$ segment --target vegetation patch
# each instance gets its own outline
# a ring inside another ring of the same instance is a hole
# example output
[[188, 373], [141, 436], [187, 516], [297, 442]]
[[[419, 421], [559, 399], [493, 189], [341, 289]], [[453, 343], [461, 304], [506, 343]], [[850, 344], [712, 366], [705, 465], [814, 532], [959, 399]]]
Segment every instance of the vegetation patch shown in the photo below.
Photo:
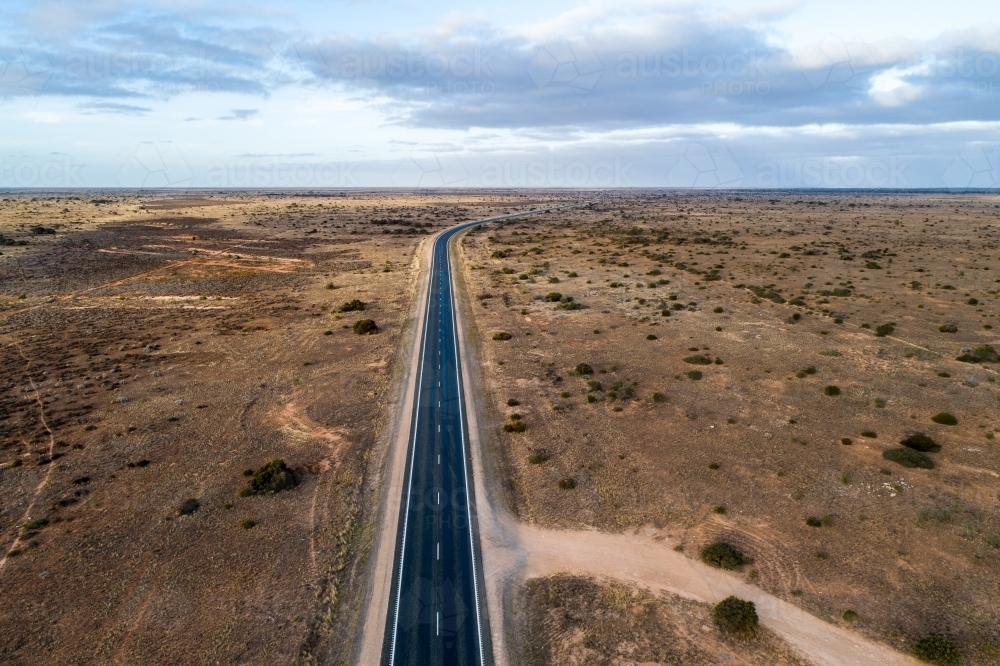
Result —
[[697, 365], [708, 365], [712, 364], [712, 360], [708, 357], [700, 354], [690, 356], [686, 357], [682, 360], [686, 363]]
[[493, 340], [498, 341], [504, 341], [512, 339], [512, 335], [507, 332], [496, 332], [492, 337]]
[[990, 345], [984, 345], [971, 349], [963, 349], [961, 355], [955, 359], [961, 362], [974, 363], [996, 363], [1000, 362], [1000, 354]]
[[828, 396], [838, 396], [842, 393], [839, 387], [834, 385], [829, 385], [824, 388], [824, 394]]
[[956, 644], [950, 640], [940, 635], [931, 635], [920, 640], [913, 646], [912, 653], [915, 657], [925, 662], [939, 666], [959, 666], [963, 661], [963, 654]]
[[298, 485], [298, 480], [293, 470], [288, 467], [283, 459], [275, 459], [255, 471], [250, 475], [248, 484], [240, 493], [240, 497], [248, 497], [254, 495], [272, 494], [286, 490], [290, 490]]
[[939, 327], [939, 332], [946, 333], [957, 333], [958, 329], [957, 325], [953, 324], [944, 324]]
[[737, 636], [743, 638], [752, 638], [757, 634], [759, 627], [759, 621], [754, 602], [742, 600], [734, 596], [729, 596], [714, 607], [713, 612], [713, 618], [720, 631], [724, 634]]
[[700, 557], [703, 562], [714, 567], [727, 570], [735, 570], [744, 565], [752, 563], [753, 560], [744, 555], [740, 550], [728, 543], [720, 541], [711, 544], [702, 549]]
[[197, 511], [200, 507], [200, 504], [198, 500], [194, 498], [188, 498], [178, 507], [178, 513], [183, 516], [190, 515]]
[[921, 452], [939, 452], [942, 447], [930, 437], [922, 432], [918, 432], [910, 434], [899, 443], [906, 447]]
[[567, 490], [573, 489], [576, 487], [576, 483], [574, 479], [568, 477], [560, 480], [558, 485], [560, 489]]
[[941, 412], [931, 417], [931, 420], [937, 424], [953, 426], [958, 424], [957, 418], [953, 414], [946, 412]]
[[354, 299], [344, 303], [338, 308], [338, 312], [345, 313], [347, 312], [364, 311], [367, 304], [358, 299]]
[[909, 448], [894, 448], [883, 452], [882, 457], [887, 460], [899, 464], [904, 467], [911, 468], [932, 469], [936, 466], [929, 457], [922, 453]]
[[354, 323], [353, 328], [354, 333], [359, 335], [370, 334], [374, 334], [379, 330], [375, 322], [371, 319], [362, 319], [364, 320], [359, 320]]
[[882, 324], [876, 327], [875, 332], [876, 337], [884, 337], [893, 333], [895, 329], [895, 324], [890, 322]]

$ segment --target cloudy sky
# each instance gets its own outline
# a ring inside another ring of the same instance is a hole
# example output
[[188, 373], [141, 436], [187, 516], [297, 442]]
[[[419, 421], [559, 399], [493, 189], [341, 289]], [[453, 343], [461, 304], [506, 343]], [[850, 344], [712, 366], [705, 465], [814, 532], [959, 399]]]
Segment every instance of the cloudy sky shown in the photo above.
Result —
[[432, 0], [268, 1], [5, 0], [0, 6], [0, 187], [506, 187], [831, 187], [994, 188], [1000, 186], [1000, 3], [984, 0], [799, 1], [547, 0], [453, 3]]

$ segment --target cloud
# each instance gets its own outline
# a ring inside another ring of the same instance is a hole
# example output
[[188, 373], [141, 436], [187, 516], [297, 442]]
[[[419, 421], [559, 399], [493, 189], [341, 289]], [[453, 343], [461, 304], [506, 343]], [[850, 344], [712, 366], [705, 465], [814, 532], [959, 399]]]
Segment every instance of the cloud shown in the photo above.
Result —
[[103, 113], [121, 115], [142, 116], [152, 111], [151, 107], [147, 107], [111, 102], [88, 102], [77, 105], [85, 114], [101, 114]]
[[261, 114], [258, 109], [233, 109], [228, 115], [217, 118], [222, 121], [245, 120], [257, 117]]

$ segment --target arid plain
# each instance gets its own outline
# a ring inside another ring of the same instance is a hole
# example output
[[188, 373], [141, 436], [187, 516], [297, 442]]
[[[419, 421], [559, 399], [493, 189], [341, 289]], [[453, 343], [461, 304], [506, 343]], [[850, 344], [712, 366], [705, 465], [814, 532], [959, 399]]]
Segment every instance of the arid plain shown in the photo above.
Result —
[[[695, 560], [709, 543], [727, 543], [746, 558], [730, 574], [814, 615], [902, 653], [929, 633], [948, 636], [973, 664], [1000, 663], [1000, 479], [998, 350], [1000, 346], [1000, 196], [947, 194], [680, 192], [545, 193], [519, 192], [345, 193], [305, 194], [18, 194], [0, 201], [0, 589], [0, 661], [7, 663], [349, 663], [360, 616], [392, 419], [412, 338], [422, 242], [456, 222], [576, 200], [590, 205], [476, 228], [461, 239], [456, 251], [480, 385], [468, 389], [480, 402], [485, 481], [498, 509], [535, 528], [644, 535]], [[767, 630], [750, 643], [717, 635], [709, 605], [569, 570], [532, 578], [511, 593], [511, 664], [808, 663]], [[284, 459], [298, 484], [290, 491], [241, 497], [253, 470]], [[356, 334], [354, 323], [373, 319], [375, 334]]]

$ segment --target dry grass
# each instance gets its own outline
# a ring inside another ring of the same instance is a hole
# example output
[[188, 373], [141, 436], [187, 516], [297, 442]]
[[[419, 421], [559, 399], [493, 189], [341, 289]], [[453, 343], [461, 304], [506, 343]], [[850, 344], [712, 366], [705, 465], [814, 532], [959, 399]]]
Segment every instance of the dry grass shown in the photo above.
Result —
[[[997, 365], [957, 362], [963, 349], [998, 344], [1000, 271], [1000, 200], [996, 196], [760, 194], [655, 194], [621, 197], [612, 204], [483, 227], [462, 242], [469, 294], [492, 294], [472, 309], [497, 442], [506, 476], [500, 483], [519, 518], [550, 527], [594, 526], [614, 531], [655, 524], [693, 553], [719, 538], [734, 544], [755, 561], [746, 574], [765, 589], [836, 622], [849, 607], [860, 614], [856, 629], [904, 650], [929, 631], [948, 632], [972, 655], [980, 641], [997, 642], [1000, 550], [990, 544], [1000, 530], [997, 484], [1000, 474]], [[912, 432], [925, 432], [942, 445], [933, 470], [907, 469], [881, 457]], [[507, 399], [515, 399], [527, 432], [502, 433]], [[555, 276], [561, 296], [572, 296], [583, 308], [568, 312], [545, 300]], [[951, 521], [920, 521], [921, 511], [956, 506]], [[931, 421], [939, 411], [956, 415], [956, 427]], [[513, 340], [497, 344], [488, 337], [497, 330], [510, 331]], [[827, 517], [818, 530], [805, 525], [808, 516]], [[593, 376], [574, 372], [580, 362], [593, 366]], [[894, 331], [878, 337], [875, 329], [890, 322]], [[531, 464], [539, 449], [548, 455], [543, 463]], [[572, 491], [559, 488], [568, 477], [576, 483]], [[838, 386], [839, 395], [825, 395], [825, 386]], [[958, 332], [940, 332], [946, 322]]]

